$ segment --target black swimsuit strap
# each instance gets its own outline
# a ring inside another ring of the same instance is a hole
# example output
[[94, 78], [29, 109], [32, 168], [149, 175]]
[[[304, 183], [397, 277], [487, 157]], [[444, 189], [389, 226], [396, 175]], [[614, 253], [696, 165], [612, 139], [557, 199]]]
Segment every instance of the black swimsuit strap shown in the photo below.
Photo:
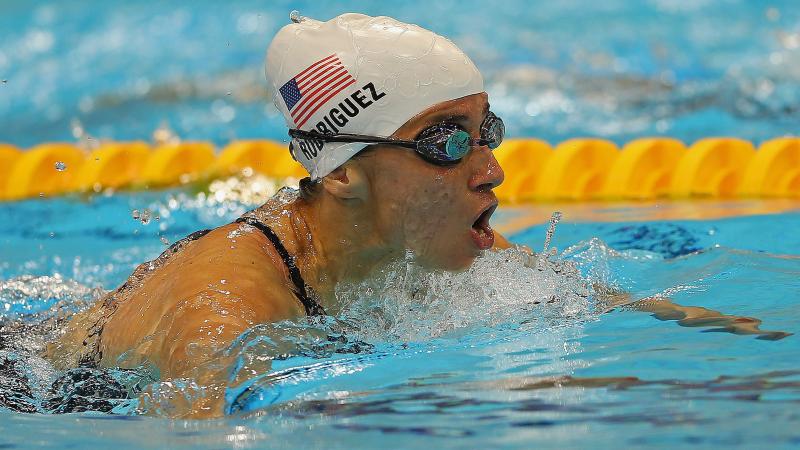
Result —
[[280, 239], [271, 228], [259, 221], [253, 217], [242, 217], [236, 220], [237, 223], [244, 223], [260, 230], [270, 241], [281, 257], [289, 272], [292, 281], [295, 287], [294, 292], [297, 297], [303, 305], [307, 315], [311, 316], [316, 315], [327, 315], [320, 304], [308, 295], [307, 286], [302, 277], [299, 269], [296, 264], [293, 256], [291, 256], [283, 245]]

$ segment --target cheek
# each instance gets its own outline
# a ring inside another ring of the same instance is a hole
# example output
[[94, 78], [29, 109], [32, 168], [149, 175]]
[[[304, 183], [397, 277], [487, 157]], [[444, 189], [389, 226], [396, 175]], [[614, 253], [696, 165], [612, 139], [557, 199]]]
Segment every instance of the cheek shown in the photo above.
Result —
[[419, 217], [421, 221], [442, 226], [459, 221], [459, 208], [463, 201], [456, 193], [452, 183], [444, 182], [438, 179], [437, 182], [429, 184], [421, 195], [421, 198], [427, 198], [427, 201], [420, 201], [418, 205]]
[[380, 178], [375, 180], [374, 193], [379, 225], [384, 241], [389, 245], [411, 250], [424, 262], [438, 268], [455, 269], [469, 264], [473, 256], [469, 246], [468, 216], [466, 180], [458, 168], [442, 169], [415, 158], [411, 161], [394, 161], [393, 167], [385, 167]]
[[436, 261], [436, 265], [442, 265], [440, 259], [447, 259], [452, 257], [454, 253], [460, 253], [464, 246], [462, 239], [468, 231], [464, 226], [464, 217], [465, 211], [463, 199], [458, 196], [455, 180], [445, 175], [441, 175], [417, 184], [413, 194], [407, 198], [407, 210], [404, 216], [403, 225], [406, 245], [419, 256], [427, 260]]
[[409, 213], [407, 219], [411, 222], [421, 225], [428, 223], [438, 223], [444, 219], [452, 216], [452, 212], [459, 201], [455, 194], [454, 183], [446, 174], [434, 173], [429, 177], [416, 179], [411, 183], [410, 190], [404, 193], [404, 197]]
[[417, 233], [424, 233], [426, 224], [438, 221], [447, 216], [446, 212], [450, 210], [455, 201], [456, 179], [452, 170], [446, 170], [430, 165], [413, 155], [393, 154], [382, 159], [376, 166], [380, 175], [375, 181], [373, 195], [384, 219], [390, 220], [405, 236], [410, 237]]

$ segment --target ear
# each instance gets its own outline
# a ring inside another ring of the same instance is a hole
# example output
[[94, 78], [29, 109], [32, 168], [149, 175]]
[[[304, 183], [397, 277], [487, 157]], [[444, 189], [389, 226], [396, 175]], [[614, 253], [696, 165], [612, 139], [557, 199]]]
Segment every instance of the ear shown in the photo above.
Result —
[[349, 161], [333, 171], [322, 179], [323, 186], [326, 191], [333, 196], [342, 200], [366, 200], [369, 191], [368, 187], [369, 183], [363, 168], [353, 161]]

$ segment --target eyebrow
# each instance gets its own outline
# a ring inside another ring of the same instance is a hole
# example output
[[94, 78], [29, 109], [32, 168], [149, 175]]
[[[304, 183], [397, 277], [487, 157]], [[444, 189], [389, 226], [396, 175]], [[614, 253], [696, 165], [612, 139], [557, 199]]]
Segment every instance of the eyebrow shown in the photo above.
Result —
[[425, 126], [431, 126], [436, 124], [445, 122], [450, 123], [464, 124], [470, 120], [470, 116], [463, 114], [451, 114], [443, 113], [439, 115], [436, 115], [427, 120]]
[[[432, 117], [426, 121], [424, 127], [428, 127], [442, 122], [451, 123], [464, 124], [470, 120], [469, 116], [465, 114], [457, 114], [449, 113], [445, 111], [437, 114]], [[484, 105], [483, 112], [483, 117], [487, 116], [490, 110], [490, 106], [488, 102]]]
[[469, 121], [469, 116], [462, 114], [446, 114], [435, 118], [438, 120], [433, 121], [432, 124], [444, 122], [448, 122], [463, 123]]

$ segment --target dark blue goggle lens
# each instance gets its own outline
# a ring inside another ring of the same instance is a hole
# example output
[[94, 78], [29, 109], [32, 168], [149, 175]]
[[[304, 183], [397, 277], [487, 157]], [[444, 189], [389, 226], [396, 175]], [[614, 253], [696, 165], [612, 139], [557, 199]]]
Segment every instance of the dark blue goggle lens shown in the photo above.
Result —
[[493, 150], [501, 144], [504, 137], [505, 128], [502, 120], [490, 112], [481, 126], [481, 138], [474, 141], [468, 133], [454, 124], [439, 124], [424, 130], [417, 139], [418, 145], [417, 150], [425, 157], [435, 163], [454, 163], [462, 159], [469, 151], [473, 145], [486, 145]]
[[489, 112], [481, 126], [480, 134], [482, 140], [488, 141], [487, 146], [493, 150], [500, 146], [504, 138], [505, 130], [504, 122], [492, 112]]

